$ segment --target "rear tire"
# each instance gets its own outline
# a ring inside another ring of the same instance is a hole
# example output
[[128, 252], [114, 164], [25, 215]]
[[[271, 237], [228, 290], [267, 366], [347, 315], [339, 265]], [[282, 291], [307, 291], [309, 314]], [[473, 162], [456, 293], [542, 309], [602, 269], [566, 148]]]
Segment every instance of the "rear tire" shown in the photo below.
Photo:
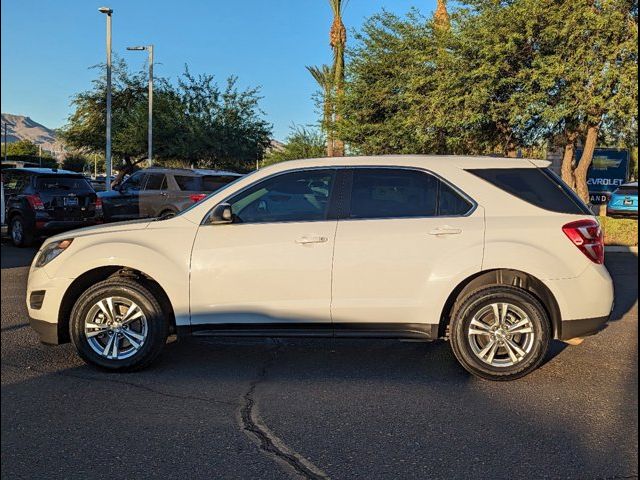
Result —
[[10, 234], [13, 245], [20, 248], [33, 246], [35, 236], [33, 230], [27, 226], [22, 216], [16, 215], [10, 220]]
[[543, 361], [548, 351], [551, 338], [550, 322], [545, 309], [535, 297], [526, 291], [518, 288], [505, 286], [492, 286], [477, 290], [459, 299], [454, 308], [451, 323], [451, 344], [453, 352], [460, 363], [467, 371], [481, 378], [496, 381], [507, 381], [521, 378], [536, 369]]
[[79, 355], [85, 362], [111, 371], [131, 371], [141, 369], [149, 365], [162, 352], [169, 333], [169, 322], [158, 301], [151, 291], [139, 282], [124, 277], [112, 277], [91, 287], [81, 295], [72, 309], [70, 321], [70, 335]]

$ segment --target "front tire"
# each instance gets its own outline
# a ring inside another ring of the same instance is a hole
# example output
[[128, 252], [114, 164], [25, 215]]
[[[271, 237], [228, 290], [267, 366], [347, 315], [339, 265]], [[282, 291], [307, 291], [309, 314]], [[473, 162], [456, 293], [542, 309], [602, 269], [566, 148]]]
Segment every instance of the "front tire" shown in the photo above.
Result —
[[536, 369], [543, 361], [548, 351], [551, 338], [550, 322], [545, 309], [535, 297], [526, 291], [518, 288], [505, 286], [491, 286], [474, 291], [458, 300], [453, 310], [450, 333], [452, 350], [460, 363], [467, 371], [484, 379], [496, 381], [507, 381], [521, 378]]
[[136, 281], [121, 277], [112, 277], [91, 287], [81, 295], [72, 309], [70, 321], [70, 336], [81, 358], [87, 363], [113, 371], [131, 371], [146, 367], [160, 354], [166, 342], [169, 331], [169, 323], [158, 301], [148, 288]]

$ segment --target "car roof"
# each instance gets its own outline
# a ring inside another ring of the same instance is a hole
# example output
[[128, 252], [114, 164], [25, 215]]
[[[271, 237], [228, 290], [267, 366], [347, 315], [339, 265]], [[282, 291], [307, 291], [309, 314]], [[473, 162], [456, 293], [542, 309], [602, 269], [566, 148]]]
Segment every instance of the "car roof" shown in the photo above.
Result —
[[551, 166], [551, 162], [546, 160], [518, 158], [511, 158], [487, 156], [424, 155], [423, 155], [385, 155], [381, 156], [368, 156], [336, 157], [296, 160], [282, 162], [264, 168], [287, 169], [318, 167], [353, 166], [414, 166], [429, 169], [437, 169], [445, 165], [463, 170], [472, 169], [517, 168], [546, 168]]
[[25, 172], [23, 173], [54, 175], [58, 174], [62, 175], [66, 175], [83, 176], [82, 173], [59, 169], [46, 168], [30, 167], [26, 167], [24, 168], [9, 168], [2, 171], [4, 172]]
[[243, 175], [235, 172], [221, 170], [199, 169], [190, 169], [154, 167], [149, 167], [140, 171], [143, 171], [153, 173], [172, 173], [192, 175], [214, 175], [235, 176], [240, 177]]

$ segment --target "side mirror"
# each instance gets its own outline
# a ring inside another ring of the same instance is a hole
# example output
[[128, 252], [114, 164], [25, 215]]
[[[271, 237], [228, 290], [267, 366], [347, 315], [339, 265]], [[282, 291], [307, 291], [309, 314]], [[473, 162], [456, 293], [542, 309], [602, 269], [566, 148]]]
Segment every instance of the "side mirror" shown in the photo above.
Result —
[[233, 223], [233, 217], [231, 204], [223, 203], [216, 206], [212, 211], [209, 216], [209, 224], [214, 225], [230, 224]]

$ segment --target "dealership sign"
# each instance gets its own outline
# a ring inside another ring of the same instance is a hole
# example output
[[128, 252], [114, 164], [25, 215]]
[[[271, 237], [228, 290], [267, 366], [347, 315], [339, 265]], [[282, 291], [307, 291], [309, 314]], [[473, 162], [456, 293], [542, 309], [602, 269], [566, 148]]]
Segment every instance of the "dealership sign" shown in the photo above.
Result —
[[[600, 204], [607, 203], [611, 194], [622, 185], [628, 181], [629, 176], [630, 156], [629, 151], [625, 149], [605, 148], [597, 148], [594, 152], [592, 163], [588, 171], [588, 186], [592, 204]], [[576, 154], [576, 158], [580, 158], [582, 154], [582, 150], [577, 150]]]

